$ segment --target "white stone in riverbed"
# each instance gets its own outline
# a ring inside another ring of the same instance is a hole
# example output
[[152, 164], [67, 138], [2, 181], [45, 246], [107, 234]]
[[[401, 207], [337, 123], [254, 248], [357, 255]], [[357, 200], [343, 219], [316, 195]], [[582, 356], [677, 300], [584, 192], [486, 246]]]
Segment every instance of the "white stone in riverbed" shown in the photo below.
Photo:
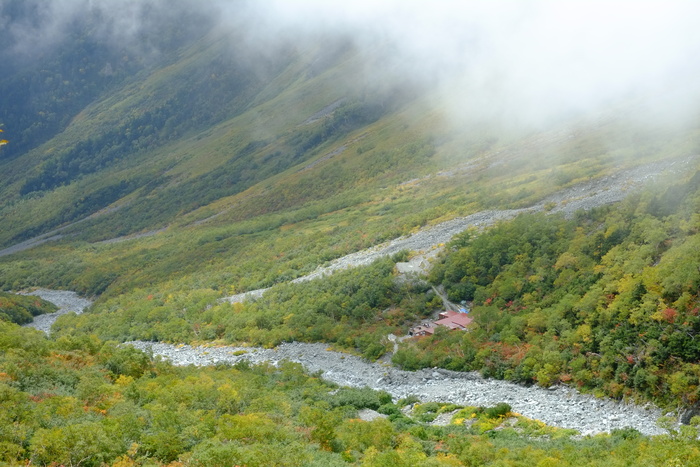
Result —
[[80, 297], [76, 292], [44, 289], [35, 289], [37, 290], [20, 292], [19, 294], [26, 295], [37, 296], [58, 306], [59, 310], [53, 313], [36, 316], [34, 321], [25, 325], [27, 327], [31, 327], [43, 331], [48, 334], [50, 331], [51, 327], [59, 316], [72, 312], [79, 314], [92, 305], [92, 301], [88, 299]]
[[[239, 347], [217, 348], [222, 356], [218, 361], [234, 363], [244, 358], [253, 363], [277, 361], [285, 359], [302, 363], [309, 372], [324, 371], [323, 377], [338, 384], [385, 390], [397, 399], [413, 394], [425, 401], [451, 402], [463, 405], [494, 405], [500, 402], [508, 402], [515, 411], [527, 417], [540, 420], [551, 425], [575, 429], [583, 433], [599, 433], [630, 426], [649, 436], [665, 432], [656, 426], [656, 420], [661, 414], [659, 409], [620, 404], [613, 401], [603, 401], [581, 394], [570, 388], [558, 388], [554, 391], [537, 387], [524, 387], [506, 381], [483, 379], [476, 373], [449, 372], [449, 378], [438, 372], [439, 381], [432, 378], [432, 372], [409, 372], [365, 361], [356, 357], [326, 350], [326, 344], [286, 343], [274, 349], [247, 348], [248, 353], [236, 356], [232, 354]], [[179, 352], [174, 352], [175, 346], [143, 342], [129, 343], [142, 350], [152, 346], [154, 355], [161, 355], [172, 360], [175, 365], [211, 365], [210, 359], [200, 351], [184, 345]]]

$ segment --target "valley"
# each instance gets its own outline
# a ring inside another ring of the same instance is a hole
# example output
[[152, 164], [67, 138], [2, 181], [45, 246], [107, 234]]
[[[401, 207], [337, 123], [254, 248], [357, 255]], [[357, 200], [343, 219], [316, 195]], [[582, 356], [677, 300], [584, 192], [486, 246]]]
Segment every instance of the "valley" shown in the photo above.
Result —
[[[387, 391], [395, 401], [413, 396], [424, 402], [435, 402], [474, 406], [492, 406], [502, 402], [508, 403], [515, 411], [529, 418], [540, 420], [551, 426], [576, 430], [584, 436], [609, 432], [615, 429], [633, 428], [646, 435], [657, 435], [667, 432], [656, 425], [663, 412], [652, 406], [641, 407], [631, 403], [622, 403], [581, 394], [573, 388], [563, 386], [547, 388], [526, 387], [502, 381], [484, 378], [476, 372], [464, 373], [433, 368], [411, 372], [399, 370], [388, 365], [364, 360], [352, 355], [331, 351], [323, 344], [287, 343], [271, 349], [234, 346], [190, 346], [141, 341], [124, 343], [157, 357], [161, 357], [179, 366], [212, 366], [224, 364], [234, 365], [243, 360], [255, 364], [270, 363], [276, 366], [283, 360], [301, 363], [308, 372], [322, 374], [324, 379], [343, 386], [368, 387], [378, 391]], [[58, 316], [70, 312], [81, 313], [91, 302], [76, 296], [73, 292], [39, 290], [30, 292], [60, 307], [56, 313], [40, 316], [27, 326], [48, 332], [51, 324]]]
[[[561, 466], [700, 465], [700, 68], [697, 64], [699, 8], [690, 0], [629, 5], [534, 1], [516, 6], [487, 2], [361, 2], [271, 1], [0, 0], [0, 304], [0, 465], [163, 467], [234, 465], [259, 466]], [[459, 307], [469, 312], [449, 322], [444, 309]]]
[[[616, 428], [632, 427], [647, 435], [664, 433], [655, 423], [661, 414], [658, 408], [641, 409], [633, 404], [628, 405], [581, 395], [573, 388], [562, 387], [546, 389], [535, 387], [526, 388], [497, 380], [486, 380], [476, 373], [426, 370], [407, 372], [377, 363], [362, 361], [353, 356], [330, 351], [322, 344], [290, 343], [268, 350], [260, 348], [220, 346], [208, 347], [142, 342], [129, 342], [135, 347], [165, 358], [179, 365], [215, 365], [221, 363], [233, 364], [243, 359], [253, 363], [276, 362], [285, 359], [301, 363], [310, 372], [323, 372], [324, 377], [335, 383], [387, 391], [397, 400], [413, 394], [423, 401], [446, 402], [473, 405], [490, 405], [506, 401], [518, 412], [530, 418], [539, 419], [550, 425], [575, 429], [584, 434], [607, 432]], [[570, 216], [580, 209], [586, 210], [621, 201], [633, 190], [667, 170], [679, 174], [685, 172], [693, 160], [656, 163], [611, 175], [604, 180], [580, 184], [546, 199], [532, 207], [518, 210], [482, 212], [436, 225], [413, 234], [335, 260], [329, 265], [292, 281], [297, 283], [321, 279], [337, 270], [366, 265], [379, 258], [393, 255], [403, 250], [410, 250], [414, 262], [424, 264], [420, 274], [426, 274], [425, 262], [456, 234], [471, 228], [480, 230], [528, 211], [543, 211], [546, 203], [557, 203], [546, 211]], [[62, 307], [58, 312], [38, 317], [30, 326], [48, 332], [57, 317], [70, 311], [81, 312], [91, 302], [78, 298], [73, 292], [39, 291], [33, 293]], [[223, 299], [231, 303], [260, 298], [267, 289], [259, 289]]]

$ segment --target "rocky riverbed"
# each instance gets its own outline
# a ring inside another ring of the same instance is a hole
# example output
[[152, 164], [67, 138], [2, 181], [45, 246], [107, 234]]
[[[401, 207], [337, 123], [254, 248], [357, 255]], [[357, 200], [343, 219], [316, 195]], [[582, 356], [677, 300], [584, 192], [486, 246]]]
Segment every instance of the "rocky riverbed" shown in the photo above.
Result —
[[530, 418], [540, 420], [549, 425], [574, 429], [585, 435], [611, 431], [617, 428], [632, 427], [647, 435], [662, 434], [663, 430], [657, 427], [656, 421], [662, 414], [659, 409], [651, 406], [644, 407], [583, 395], [574, 389], [564, 386], [558, 386], [548, 389], [537, 387], [527, 387], [499, 380], [485, 379], [475, 372], [466, 373], [437, 369], [426, 369], [414, 372], [400, 370], [390, 366], [366, 361], [354, 356], [328, 350], [324, 344], [286, 343], [272, 349], [225, 346], [213, 347], [180, 345], [137, 341], [126, 343], [139, 349], [152, 352], [154, 356], [160, 356], [178, 365], [211, 365], [223, 363], [234, 363], [244, 360], [254, 363], [269, 362], [273, 364], [286, 360], [300, 363], [310, 372], [321, 371], [324, 378], [341, 385], [370, 388], [387, 391], [396, 400], [413, 394], [423, 401], [449, 402], [462, 405], [492, 406], [502, 401], [510, 404], [514, 411]]
[[28, 295], [37, 296], [54, 304], [59, 307], [58, 311], [48, 314], [40, 315], [34, 318], [34, 321], [25, 325], [27, 327], [31, 327], [45, 332], [49, 334], [51, 327], [58, 317], [70, 312], [81, 313], [93, 303], [90, 300], [79, 296], [76, 292], [44, 289], [38, 289], [19, 293], [23, 295]]
[[[548, 389], [523, 386], [499, 380], [485, 379], [475, 372], [466, 373], [437, 369], [430, 369], [413, 372], [405, 371], [380, 363], [372, 363], [351, 355], [328, 350], [326, 344], [286, 343], [274, 349], [227, 346], [193, 346], [137, 341], [128, 344], [171, 361], [177, 365], [213, 365], [221, 363], [235, 363], [245, 359], [254, 364], [265, 362], [275, 364], [284, 359], [300, 363], [310, 372], [322, 372], [324, 378], [341, 385], [364, 387], [388, 391], [396, 400], [413, 394], [423, 401], [450, 402], [457, 404], [492, 406], [499, 402], [509, 403], [515, 411], [527, 417], [540, 420], [550, 425], [575, 429], [584, 434], [607, 432], [617, 428], [631, 427], [650, 435], [664, 433], [655, 423], [662, 414], [659, 409], [651, 406], [644, 407], [591, 397], [566, 386], [559, 386]], [[40, 289], [23, 294], [38, 296], [59, 306], [58, 312], [37, 317], [29, 326], [47, 332], [57, 317], [68, 312], [80, 313], [91, 304], [90, 300], [79, 297], [75, 292]]]
[[[634, 190], [653, 180], [663, 172], [684, 173], [695, 161], [694, 157], [682, 160], [656, 162], [627, 170], [623, 170], [600, 179], [579, 183], [554, 194], [528, 208], [505, 210], [488, 210], [457, 218], [427, 227], [411, 235], [403, 236], [365, 250], [356, 252], [337, 259], [324, 266], [319, 267], [311, 273], [293, 280], [296, 283], [317, 279], [335, 271], [369, 264], [380, 258], [392, 255], [404, 250], [415, 252], [414, 262], [419, 265], [438, 253], [439, 245], [446, 243], [459, 233], [471, 228], [482, 229], [501, 221], [511, 219], [522, 213], [544, 211], [572, 216], [577, 210], [587, 210], [621, 201]], [[259, 289], [230, 296], [223, 299], [233, 303], [261, 297], [268, 289]], [[416, 267], [418, 271], [425, 267]]]

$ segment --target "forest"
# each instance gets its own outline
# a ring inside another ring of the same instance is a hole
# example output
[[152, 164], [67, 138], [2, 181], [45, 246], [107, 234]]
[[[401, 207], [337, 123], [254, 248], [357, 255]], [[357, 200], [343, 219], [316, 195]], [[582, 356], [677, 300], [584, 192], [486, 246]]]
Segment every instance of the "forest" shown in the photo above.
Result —
[[698, 213], [700, 175], [696, 174], [689, 181], [664, 189], [646, 191], [617, 205], [579, 213], [572, 220], [543, 215], [522, 217], [477, 236], [472, 233], [461, 234], [448, 247], [440, 263], [431, 272], [430, 281], [445, 286], [453, 300], [471, 300], [477, 327], [472, 333], [428, 338], [402, 348], [394, 357], [395, 363], [407, 368], [437, 365], [455, 369], [478, 369], [485, 375], [548, 386], [562, 382], [615, 398], [629, 397], [653, 400], [664, 403], [694, 406], [700, 397], [697, 336], [700, 326], [698, 315], [700, 275], [698, 268]]
[[39, 315], [56, 311], [57, 307], [51, 303], [34, 296], [24, 296], [10, 293], [0, 292], [0, 321], [10, 322], [21, 325], [32, 322], [34, 318]]

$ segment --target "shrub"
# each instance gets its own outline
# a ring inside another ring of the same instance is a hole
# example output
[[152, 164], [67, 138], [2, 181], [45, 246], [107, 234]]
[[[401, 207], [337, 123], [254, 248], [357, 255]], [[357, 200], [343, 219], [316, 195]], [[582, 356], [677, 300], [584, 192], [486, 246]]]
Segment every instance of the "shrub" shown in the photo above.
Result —
[[328, 402], [332, 407], [351, 406], [357, 409], [362, 409], [367, 408], [375, 410], [382, 406], [391, 402], [391, 396], [387, 393], [383, 391], [376, 391], [368, 387], [362, 388], [342, 388], [329, 397]]
[[504, 417], [511, 412], [511, 406], [506, 403], [499, 403], [495, 406], [490, 408], [485, 409], [485, 415], [489, 418], [497, 418]]
[[400, 407], [409, 406], [407, 405], [415, 404], [420, 402], [420, 400], [417, 396], [413, 395], [409, 395], [408, 397], [401, 399], [396, 404]]

